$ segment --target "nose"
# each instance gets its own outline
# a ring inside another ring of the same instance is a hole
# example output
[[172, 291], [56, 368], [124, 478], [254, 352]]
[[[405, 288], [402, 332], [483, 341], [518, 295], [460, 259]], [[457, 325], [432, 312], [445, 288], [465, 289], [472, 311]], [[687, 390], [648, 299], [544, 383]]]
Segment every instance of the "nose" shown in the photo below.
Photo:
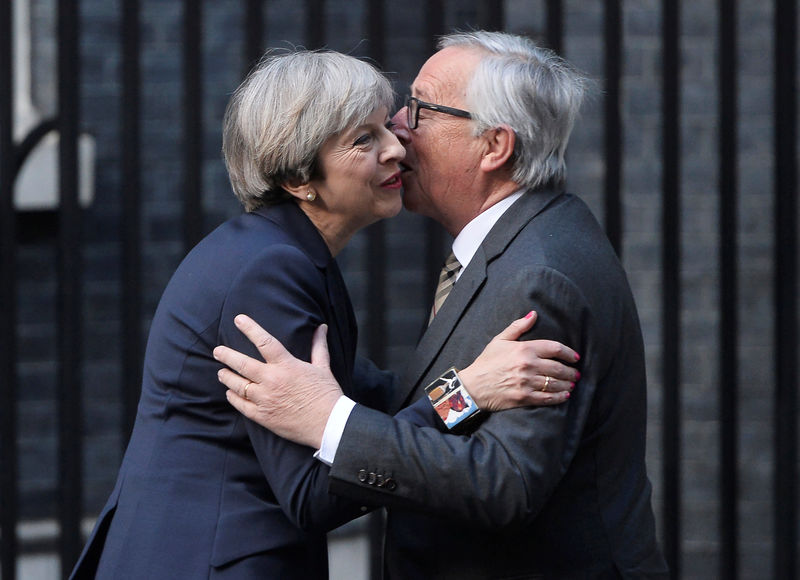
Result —
[[407, 144], [410, 140], [410, 129], [408, 128], [407, 117], [407, 107], [405, 106], [398, 110], [392, 119], [393, 126], [392, 130], [402, 144]]
[[380, 159], [382, 163], [396, 163], [402, 161], [406, 155], [406, 151], [397, 136], [393, 133], [389, 132], [386, 138], [386, 143], [382, 150]]

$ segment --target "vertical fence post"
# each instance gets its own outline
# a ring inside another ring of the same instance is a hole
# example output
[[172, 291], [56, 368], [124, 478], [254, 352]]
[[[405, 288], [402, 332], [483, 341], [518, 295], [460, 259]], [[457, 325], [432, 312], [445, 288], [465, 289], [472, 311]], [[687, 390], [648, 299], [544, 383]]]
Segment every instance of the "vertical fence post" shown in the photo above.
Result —
[[306, 0], [307, 11], [306, 12], [306, 40], [308, 49], [315, 49], [323, 47], [326, 40], [325, 29], [325, 0]]
[[[429, 290], [428, 294], [432, 296], [436, 287], [440, 270], [447, 254], [442, 252], [445, 236], [443, 228], [432, 219], [427, 219], [425, 223], [425, 237], [426, 241], [425, 260], [425, 288]], [[425, 8], [425, 25], [426, 59], [436, 51], [437, 37], [445, 33], [445, 21], [444, 0], [427, 0]]]
[[[367, 279], [367, 324], [368, 356], [380, 367], [386, 367], [387, 349], [386, 315], [388, 306], [386, 298], [388, 270], [385, 220], [381, 220], [368, 228], [366, 233], [368, 241], [366, 264], [368, 268], [380, 268], [379, 272], [371, 272]], [[366, 16], [366, 26], [370, 58], [381, 68], [385, 65], [385, 15], [384, 0], [368, 0]], [[383, 510], [376, 510], [368, 518], [369, 566], [369, 577], [376, 580], [382, 577], [382, 555], [384, 521]]]
[[58, 272], [59, 288], [58, 312], [59, 380], [58, 389], [59, 427], [60, 551], [62, 575], [66, 576], [79, 555], [82, 544], [80, 525], [82, 510], [82, 422], [81, 353], [82, 349], [81, 308], [81, 284], [82, 274], [81, 251], [81, 216], [78, 198], [78, 174], [79, 96], [79, 9], [77, 0], [58, 0], [58, 71], [59, 187], [60, 191]]
[[261, 57], [263, 52], [262, 44], [264, 33], [264, 27], [263, 0], [247, 0], [245, 7], [243, 25], [245, 42], [244, 40], [245, 73], [249, 71]]
[[478, 25], [481, 29], [495, 31], [501, 31], [504, 29], [505, 13], [505, 6], [503, 0], [481, 0], [478, 4], [478, 12], [477, 17]]
[[681, 426], [680, 399], [680, 314], [681, 310], [680, 277], [680, 115], [679, 107], [680, 93], [680, 2], [676, 0], [664, 0], [662, 4], [663, 94], [662, 115], [663, 121], [662, 150], [662, 348], [663, 424], [663, 476], [664, 498], [663, 520], [664, 524], [664, 551], [673, 578], [680, 578], [680, 519], [681, 505], [680, 482], [680, 448]]
[[719, 393], [721, 441], [720, 454], [720, 536], [721, 543], [720, 577], [731, 580], [738, 579], [738, 471], [737, 466], [738, 410], [738, 335], [737, 202], [738, 194], [737, 177], [737, 117], [736, 32], [737, 8], [735, 0], [720, 0], [718, 13], [719, 27], [719, 197], [720, 219], [720, 344]]
[[622, 256], [622, 232], [621, 189], [621, 137], [622, 127], [620, 109], [620, 88], [622, 49], [622, 18], [620, 0], [605, 0], [604, 27], [604, 36], [605, 52], [604, 56], [605, 86], [604, 113], [604, 143], [605, 165], [604, 192], [605, 216], [605, 227], [607, 235], [618, 256]]
[[122, 442], [125, 446], [133, 427], [141, 387], [142, 349], [141, 320], [142, 286], [141, 263], [141, 203], [140, 152], [140, 69], [139, 0], [126, 0], [122, 5], [122, 106], [121, 117], [122, 191], [122, 267], [121, 296], [122, 344], [123, 404]]
[[16, 325], [16, 216], [13, 197], [14, 169], [13, 119], [12, 18], [12, 2], [7, 1], [0, 4], [0, 281], [0, 376], [0, 470], [0, 573], [4, 580], [14, 580], [16, 576], [16, 561], [17, 545], [16, 528], [18, 513], [17, 460], [16, 445]]
[[[387, 284], [388, 268], [387, 264], [386, 229], [385, 221], [381, 220], [367, 228], [368, 247], [367, 252], [367, 265], [380, 268], [380, 272], [372, 272], [367, 279], [367, 309], [368, 313], [367, 322], [368, 356], [380, 367], [386, 366], [387, 343], [386, 336]], [[366, 25], [370, 58], [381, 67], [385, 60], [384, 27], [384, 0], [370, 0], [367, 4]]]
[[547, 40], [549, 48], [561, 55], [563, 47], [563, 6], [561, 0], [547, 0], [546, 4], [547, 8]]
[[775, 293], [775, 424], [774, 537], [775, 551], [773, 578], [795, 578], [797, 574], [797, 387], [798, 318], [797, 305], [797, 153], [796, 58], [797, 42], [796, 3], [792, 0], [776, 0], [775, 9], [774, 121], [775, 189], [774, 287]]
[[184, 142], [184, 193], [183, 216], [184, 238], [184, 251], [187, 252], [201, 239], [203, 230], [202, 217], [202, 181], [203, 132], [202, 115], [203, 106], [202, 91], [202, 2], [198, 0], [184, 0], [183, 39], [183, 64]]

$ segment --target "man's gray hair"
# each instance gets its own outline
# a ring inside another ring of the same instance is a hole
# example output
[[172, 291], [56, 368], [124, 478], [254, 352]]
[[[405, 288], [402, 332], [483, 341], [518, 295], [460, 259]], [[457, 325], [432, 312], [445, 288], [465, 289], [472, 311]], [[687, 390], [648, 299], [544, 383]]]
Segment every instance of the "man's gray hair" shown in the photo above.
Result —
[[388, 80], [373, 66], [354, 57], [335, 52], [298, 50], [284, 53], [268, 53], [233, 94], [227, 107], [223, 125], [223, 154], [233, 190], [247, 211], [288, 199], [289, 194], [282, 189], [286, 183], [301, 184], [319, 176], [318, 153], [326, 140], [346, 129], [360, 125], [373, 112], [382, 107], [390, 111], [394, 104], [394, 93]]
[[501, 32], [471, 31], [446, 35], [439, 40], [438, 48], [454, 47], [473, 48], [486, 53], [467, 85], [466, 102], [475, 123], [476, 135], [503, 124], [511, 126], [516, 135], [513, 165], [513, 179], [516, 183], [534, 189], [553, 183], [562, 183], [566, 177], [565, 150], [588, 84], [587, 78], [552, 51], [538, 46], [528, 38]]

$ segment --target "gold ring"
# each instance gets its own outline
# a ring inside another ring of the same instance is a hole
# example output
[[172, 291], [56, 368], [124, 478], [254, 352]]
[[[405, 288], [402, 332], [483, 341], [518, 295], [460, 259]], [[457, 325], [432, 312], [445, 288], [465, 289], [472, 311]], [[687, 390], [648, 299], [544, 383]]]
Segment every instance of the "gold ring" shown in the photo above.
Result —
[[545, 380], [544, 385], [542, 389], [543, 392], [546, 392], [548, 389], [549, 384], [551, 380], [551, 377], [549, 376], [545, 376]]
[[250, 400], [248, 398], [247, 391], [252, 382], [248, 382], [245, 386], [244, 388], [243, 395], [246, 400]]

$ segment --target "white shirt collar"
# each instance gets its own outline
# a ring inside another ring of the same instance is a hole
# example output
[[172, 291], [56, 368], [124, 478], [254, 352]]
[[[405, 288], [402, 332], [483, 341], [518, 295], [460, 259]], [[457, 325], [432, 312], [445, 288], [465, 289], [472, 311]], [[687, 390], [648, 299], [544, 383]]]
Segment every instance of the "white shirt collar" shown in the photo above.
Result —
[[495, 224], [505, 212], [525, 191], [521, 190], [501, 200], [471, 220], [462, 230], [455, 239], [452, 246], [452, 250], [462, 267], [457, 274], [457, 279], [465, 269], [483, 241]]

